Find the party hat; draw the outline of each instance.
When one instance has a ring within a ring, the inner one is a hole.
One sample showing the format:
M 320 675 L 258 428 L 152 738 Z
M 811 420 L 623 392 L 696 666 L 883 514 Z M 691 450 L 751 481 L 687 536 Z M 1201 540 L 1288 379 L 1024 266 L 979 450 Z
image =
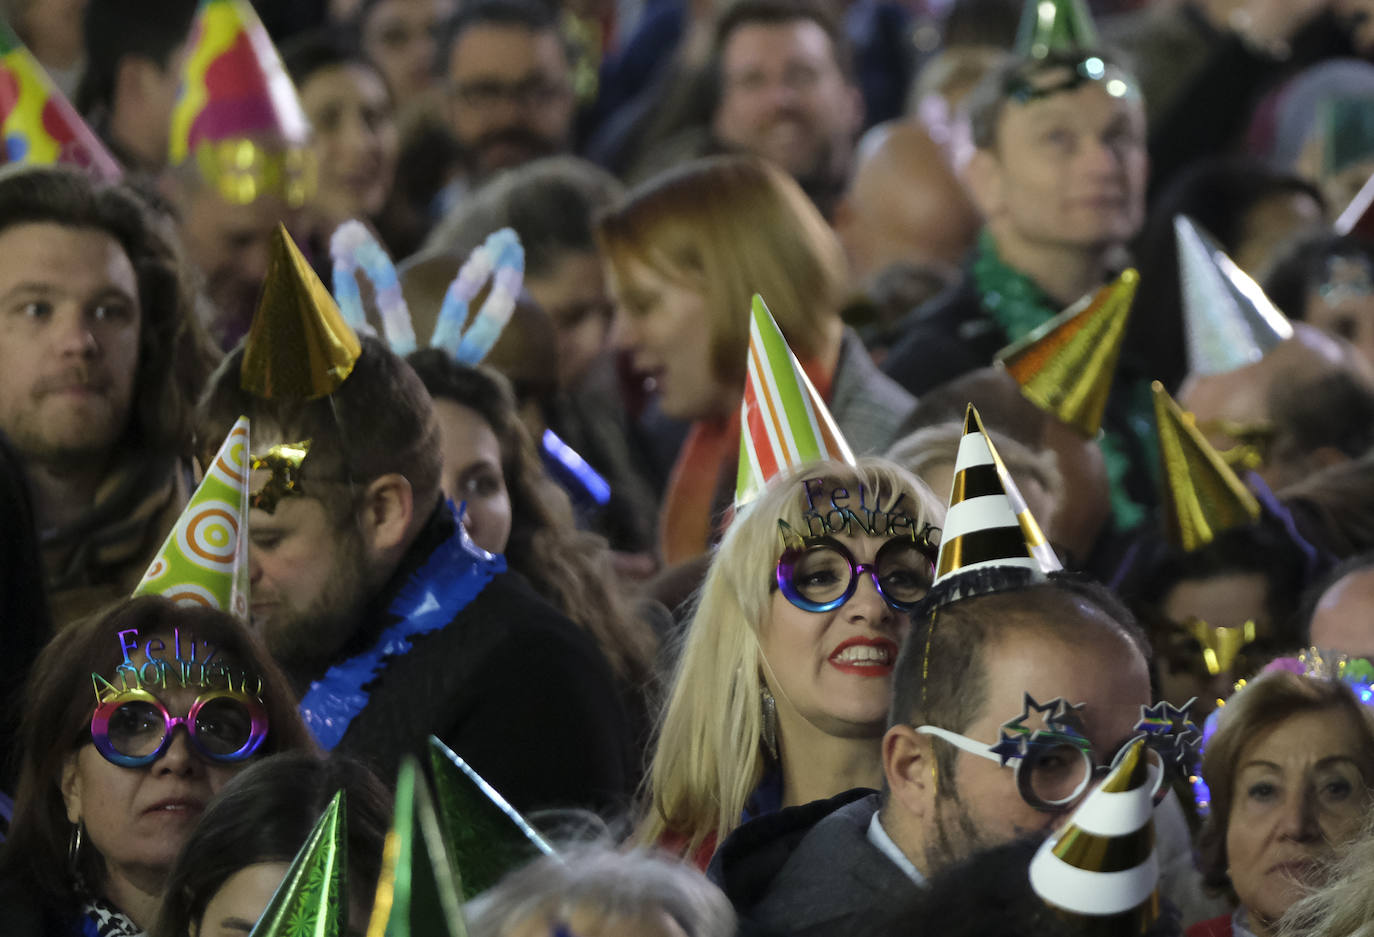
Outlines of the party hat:
M 455 864 L 461 869 L 463 898 L 467 900 L 491 887 L 508 872 L 540 853 L 552 856 L 554 849 L 509 803 L 462 759 L 432 735 L 429 742 L 431 768 L 441 824 L 447 836 L 447 845 Z
M 381 871 L 371 917 L 366 933 L 368 937 L 466 937 L 467 929 L 461 910 L 457 872 L 451 865 L 444 838 L 422 775 L 415 759 L 409 756 L 402 762 L 396 786 L 393 824 L 385 839 Z
M 968 404 L 963 435 L 956 457 L 953 483 L 937 561 L 936 583 L 961 573 L 988 567 L 1021 567 L 1043 575 L 1063 568 L 984 429 L 976 407 Z
M 741 407 L 741 443 L 735 502 L 737 508 L 754 499 L 773 476 L 805 462 L 830 459 L 854 465 L 854 455 L 820 396 L 804 372 L 760 295 L 753 295 L 746 382 Z
M 1025 0 L 1013 53 L 1019 57 L 1041 59 L 1053 52 L 1066 52 L 1095 49 L 1099 44 L 1099 39 L 1085 0 Z
M 1219 532 L 1253 523 L 1260 516 L 1260 504 L 1193 424 L 1191 417 L 1183 412 L 1158 381 L 1152 387 L 1164 482 L 1163 511 L 1167 532 L 1172 542 L 1186 551 L 1195 550 L 1211 542 Z
M 305 203 L 314 184 L 314 171 L 308 147 L 310 128 L 296 91 L 262 23 L 247 0 L 202 0 L 192 28 L 179 91 L 170 120 L 169 163 L 175 167 L 194 159 L 197 170 L 229 203 L 248 204 L 268 193 L 279 195 L 294 207 Z
M 997 354 L 996 361 L 1015 377 L 1027 399 L 1090 439 L 1099 432 L 1125 335 L 1131 304 L 1140 278 L 1136 270 L 1129 268 L 1114 281 L 1077 303 Z
M 1354 234 L 1367 239 L 1374 239 L 1374 175 L 1370 176 L 1335 220 L 1332 226 L 1335 233 L 1341 236 Z
M 1028 868 L 1031 886 L 1045 903 L 1077 919 L 1084 933 L 1120 935 L 1143 934 L 1160 915 L 1158 888 L 1159 872 L 1152 824 L 1154 773 L 1147 758 L 1143 738 L 1131 743 L 1100 787 L 1092 791 L 1064 825 L 1039 847 Z
M 266 399 L 312 399 L 331 394 L 349 376 L 361 351 L 359 340 L 342 316 L 332 297 L 300 252 L 282 225 L 278 225 L 273 244 L 273 252 L 257 310 L 245 343 L 241 372 L 242 389 Z
M 347 841 L 344 793 L 341 789 L 334 796 L 290 866 L 285 877 L 252 930 L 250 937 L 339 937 L 347 922 Z
M 1256 362 L 1281 341 L 1293 336 L 1292 325 L 1265 295 L 1256 282 L 1235 264 L 1206 232 L 1183 214 L 1174 218 L 1189 367 L 1191 373 L 1201 375 L 1226 373 Z
M 4 145 L 4 162 L 40 165 L 62 164 L 78 166 L 100 181 L 116 182 L 122 175 L 121 167 L 54 83 L 40 64 L 0 18 L 0 131 Z
M 232 428 L 158 554 L 133 592 L 134 596 L 149 594 L 162 595 L 181 605 L 205 605 L 247 619 L 249 587 L 245 522 L 248 515 L 249 418 L 240 416 Z

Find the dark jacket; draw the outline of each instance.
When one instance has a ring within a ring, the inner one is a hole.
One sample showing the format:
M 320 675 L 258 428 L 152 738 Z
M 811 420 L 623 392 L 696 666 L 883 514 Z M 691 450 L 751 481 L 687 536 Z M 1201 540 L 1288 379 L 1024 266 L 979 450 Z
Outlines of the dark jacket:
M 919 890 L 909 877 L 867 839 L 868 826 L 879 805 L 878 793 L 858 788 L 825 800 L 788 808 L 753 820 L 736 829 L 716 851 L 707 875 L 721 887 L 739 914 L 741 935 L 766 937 L 848 937 L 863 928 L 878 909 L 914 896 Z
M 960 279 L 947 290 L 913 310 L 906 318 L 901 328 L 902 336 L 884 359 L 882 371 L 916 397 L 967 373 L 992 364 L 994 354 L 1010 342 L 1004 330 L 984 309 L 971 273 L 966 269 Z
M 365 759 L 386 779 L 394 777 L 404 754 L 424 754 L 427 736 L 437 735 L 521 811 L 547 807 L 617 808 L 626 805 L 631 791 L 630 732 L 609 666 L 591 638 L 539 596 L 518 573 L 499 573 L 445 627 L 411 639 L 411 652 L 390 659 L 370 688 L 370 698 L 343 734 L 337 750 Z M 407 555 L 393 579 L 371 605 L 368 647 L 389 622 L 386 608 L 436 546 L 453 534 L 452 515 L 441 506 Z

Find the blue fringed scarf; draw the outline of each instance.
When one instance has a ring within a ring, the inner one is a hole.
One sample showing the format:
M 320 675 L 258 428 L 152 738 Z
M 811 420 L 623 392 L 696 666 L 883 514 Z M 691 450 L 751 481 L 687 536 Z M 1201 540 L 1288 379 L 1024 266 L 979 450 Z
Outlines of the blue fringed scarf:
M 330 668 L 304 695 L 299 706 L 303 719 L 322 748 L 332 751 L 369 700 L 368 684 L 378 677 L 389 659 L 409 652 L 411 639 L 447 626 L 482 590 L 493 577 L 507 569 L 504 556 L 489 554 L 473 543 L 455 515 L 455 533 L 439 545 L 386 609 L 394 624 L 385 629 L 371 649 Z

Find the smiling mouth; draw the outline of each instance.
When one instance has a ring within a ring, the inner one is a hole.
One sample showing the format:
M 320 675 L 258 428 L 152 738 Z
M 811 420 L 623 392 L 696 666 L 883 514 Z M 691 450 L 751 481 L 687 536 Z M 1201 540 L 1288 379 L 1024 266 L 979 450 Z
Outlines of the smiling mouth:
M 886 676 L 891 674 L 897 655 L 897 646 L 892 641 L 855 641 L 843 644 L 833 652 L 828 660 L 830 664 L 843 672 L 866 676 Z
M 198 814 L 204 811 L 204 804 L 199 800 L 188 798 L 186 799 L 171 799 L 157 803 L 148 808 L 143 812 L 147 814 L 184 815 Z

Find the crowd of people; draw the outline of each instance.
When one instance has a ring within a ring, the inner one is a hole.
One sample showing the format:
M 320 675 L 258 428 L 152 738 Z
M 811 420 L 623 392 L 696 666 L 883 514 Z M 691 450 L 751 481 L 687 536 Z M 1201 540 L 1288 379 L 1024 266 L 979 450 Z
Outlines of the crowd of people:
M 1374 929 L 1374 184 L 1374 3 L 1363 0 L 230 0 L 0 0 L 0 622 L 11 672 L 0 697 L 0 933 L 22 937 L 457 936 L 885 937 L 889 935 L 1355 937 Z

